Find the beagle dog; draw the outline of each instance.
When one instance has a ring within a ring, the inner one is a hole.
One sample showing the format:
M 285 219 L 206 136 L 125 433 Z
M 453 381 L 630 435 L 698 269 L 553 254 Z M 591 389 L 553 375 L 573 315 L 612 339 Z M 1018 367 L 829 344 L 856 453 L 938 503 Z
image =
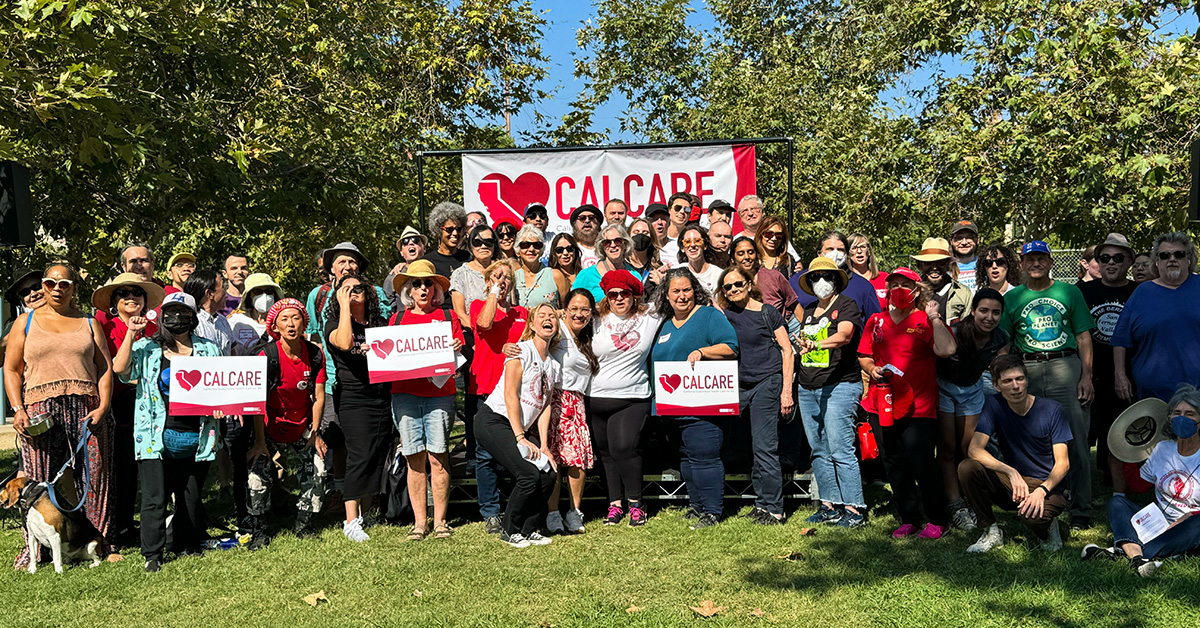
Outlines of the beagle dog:
M 66 513 L 56 508 L 49 498 L 46 482 L 37 482 L 25 477 L 18 477 L 7 482 L 0 492 L 0 504 L 5 508 L 19 507 L 30 556 L 29 573 L 36 573 L 41 545 L 51 549 L 55 573 L 62 573 L 63 557 L 74 560 L 91 558 L 93 568 L 101 563 L 98 551 L 102 544 L 102 536 L 81 511 Z

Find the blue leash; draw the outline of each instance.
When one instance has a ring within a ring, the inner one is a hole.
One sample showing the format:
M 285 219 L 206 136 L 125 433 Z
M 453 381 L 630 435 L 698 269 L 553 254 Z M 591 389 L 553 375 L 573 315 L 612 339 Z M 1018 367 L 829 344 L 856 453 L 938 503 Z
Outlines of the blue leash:
M 86 499 L 90 478 L 86 452 L 81 456 L 82 474 L 82 494 L 74 508 L 66 509 L 60 503 L 55 488 L 57 482 L 80 454 L 86 447 L 87 442 L 91 435 L 89 421 L 85 421 L 83 427 L 81 438 L 72 452 L 70 459 L 64 463 L 53 480 L 47 483 L 48 496 L 53 505 L 61 511 L 68 513 L 76 511 L 83 507 Z

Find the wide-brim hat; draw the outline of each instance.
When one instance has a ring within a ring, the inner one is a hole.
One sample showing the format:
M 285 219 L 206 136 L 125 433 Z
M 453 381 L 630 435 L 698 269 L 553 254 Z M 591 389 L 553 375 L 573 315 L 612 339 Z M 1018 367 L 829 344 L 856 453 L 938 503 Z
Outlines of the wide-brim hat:
M 840 275 L 842 289 L 844 290 L 848 283 L 848 277 L 846 272 L 837 266 L 833 260 L 823 256 L 819 256 L 811 261 L 808 267 L 800 277 L 798 283 L 802 291 L 812 296 L 816 296 L 809 280 L 809 274 L 815 271 L 835 271 Z
M 412 226 L 406 226 L 397 240 L 396 245 L 397 250 L 401 250 L 401 242 L 407 238 L 415 236 L 421 239 L 423 246 L 428 250 L 428 238 L 422 233 Z
M 325 249 L 322 254 L 322 261 L 323 267 L 326 272 L 331 272 L 331 267 L 334 260 L 340 255 L 349 255 L 356 258 L 358 263 L 358 272 L 363 274 L 369 265 L 369 261 L 361 252 L 357 246 L 350 242 L 342 242 L 332 247 Z
M 1096 249 L 1097 255 L 1103 247 L 1111 246 L 1121 248 L 1125 250 L 1131 259 L 1134 257 L 1134 252 L 1128 240 L 1123 234 L 1117 233 L 1109 233 L 1104 242 L 1099 245 Z
M 1157 443 L 1171 439 L 1167 429 L 1170 423 L 1167 418 L 1168 407 L 1166 402 L 1156 398 L 1148 398 L 1135 403 L 1119 415 L 1112 425 L 1107 435 L 1109 451 L 1118 459 L 1128 463 L 1139 463 L 1148 459 Z
M 121 273 L 106 284 L 93 292 L 91 302 L 97 311 L 109 312 L 112 304 L 112 292 L 121 287 L 140 287 L 146 294 L 146 300 L 145 307 L 146 311 L 153 310 L 161 305 L 166 295 L 163 288 L 152 282 L 142 280 L 140 276 L 133 273 Z
M 4 299 L 15 306 L 21 306 L 25 304 L 17 297 L 17 292 L 26 285 L 31 283 L 39 286 L 43 271 L 39 270 L 34 270 L 25 268 L 17 270 L 16 278 L 4 293 Z
M 923 243 L 920 251 L 915 255 L 911 256 L 912 260 L 923 262 L 931 262 L 940 261 L 952 258 L 949 242 L 943 238 L 926 238 Z
M 393 289 L 398 294 L 406 282 L 413 279 L 432 279 L 442 288 L 444 292 L 449 290 L 450 284 L 449 279 L 437 273 L 435 268 L 431 261 L 420 259 L 408 264 L 406 272 L 402 273 L 397 273 L 393 279 Z
M 239 304 L 239 309 L 245 311 L 247 304 L 246 299 L 254 290 L 267 288 L 273 292 L 277 301 L 283 300 L 284 296 L 283 289 L 277 284 L 269 274 L 263 273 L 252 273 L 245 280 L 242 299 Z

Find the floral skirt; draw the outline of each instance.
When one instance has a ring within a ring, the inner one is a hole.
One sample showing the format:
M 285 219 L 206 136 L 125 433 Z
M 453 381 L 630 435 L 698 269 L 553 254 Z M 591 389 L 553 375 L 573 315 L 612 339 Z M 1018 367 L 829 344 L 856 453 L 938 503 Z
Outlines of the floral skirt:
M 65 462 L 71 460 L 72 451 L 80 439 L 86 415 L 100 405 L 98 397 L 81 395 L 62 395 L 27 405 L 26 410 L 30 416 L 49 412 L 55 423 L 51 429 L 41 435 L 17 438 L 22 469 L 27 477 L 35 481 L 51 480 Z M 85 497 L 83 511 L 107 543 L 100 551 L 103 556 L 108 550 L 107 544 L 111 539 L 113 514 L 110 510 L 113 486 L 110 480 L 110 471 L 113 454 L 113 422 L 110 414 L 90 428 L 92 433 L 83 452 L 76 460 L 73 473 L 68 471 L 63 478 L 73 477 L 75 482 L 74 493 Z M 24 543 L 14 563 L 15 570 L 27 569 L 30 559 L 27 543 Z M 82 487 L 82 460 L 86 456 L 89 472 L 88 487 Z M 60 480 L 59 489 L 67 492 L 67 500 L 75 503 L 65 482 Z
M 593 468 L 594 458 L 590 432 L 586 420 L 582 395 L 577 392 L 560 390 L 555 390 L 548 433 L 550 450 L 561 463 L 568 466 L 586 469 Z

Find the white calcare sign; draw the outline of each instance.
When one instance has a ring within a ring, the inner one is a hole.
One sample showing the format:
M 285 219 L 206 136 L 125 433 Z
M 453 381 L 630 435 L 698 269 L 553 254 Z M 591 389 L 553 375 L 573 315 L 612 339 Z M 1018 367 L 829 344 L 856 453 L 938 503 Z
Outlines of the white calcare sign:
M 265 356 L 186 356 L 173 358 L 170 363 L 171 367 L 169 410 L 171 414 L 181 416 L 211 416 L 217 409 L 228 415 L 265 414 L 267 395 L 266 374 L 267 360 Z
M 739 410 L 738 362 L 734 360 L 720 360 L 706 361 L 702 360 L 695 363 L 694 367 L 686 361 L 654 363 L 654 384 L 656 413 L 661 416 L 737 416 Z
M 452 325 L 444 320 L 427 323 L 368 328 L 365 335 L 369 349 L 367 356 L 369 376 L 372 383 L 399 381 L 429 377 L 452 376 L 456 368 Z

